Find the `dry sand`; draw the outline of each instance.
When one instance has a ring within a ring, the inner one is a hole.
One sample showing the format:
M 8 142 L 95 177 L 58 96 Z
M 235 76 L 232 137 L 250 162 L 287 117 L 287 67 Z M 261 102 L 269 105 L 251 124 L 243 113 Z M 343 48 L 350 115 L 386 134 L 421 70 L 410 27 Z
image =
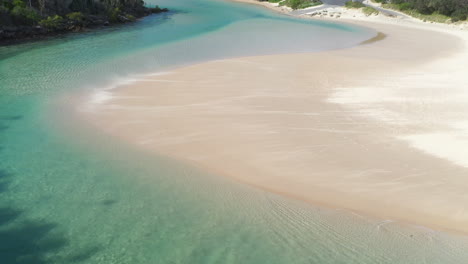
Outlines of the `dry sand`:
M 272 191 L 314 203 L 442 229 L 468 232 L 468 104 L 468 57 L 466 32 L 447 30 L 424 30 L 422 25 L 397 26 L 388 24 L 365 23 L 388 36 L 384 40 L 348 49 L 312 54 L 279 55 L 242 58 L 210 62 L 178 69 L 172 72 L 154 76 L 114 90 L 110 99 L 85 101 L 79 108 L 84 118 L 109 134 L 134 143 L 149 150 L 176 158 L 225 176 Z

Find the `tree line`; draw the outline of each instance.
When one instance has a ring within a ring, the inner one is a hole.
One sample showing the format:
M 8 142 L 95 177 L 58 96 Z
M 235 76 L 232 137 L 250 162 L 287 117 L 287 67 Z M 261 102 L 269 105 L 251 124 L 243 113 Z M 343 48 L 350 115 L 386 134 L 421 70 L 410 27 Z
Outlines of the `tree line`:
M 49 19 L 49 21 L 54 18 L 64 20 L 71 16 L 71 20 L 84 20 L 89 15 L 97 15 L 112 22 L 112 20 L 116 20 L 126 16 L 129 20 L 134 16 L 139 17 L 146 14 L 150 11 L 159 11 L 146 8 L 143 0 L 0 0 L 0 26 L 30 26 L 37 25 L 44 20 L 43 24 L 47 24 L 45 20 Z
M 426 14 L 427 15 L 436 13 L 444 15 L 450 17 L 453 21 L 466 20 L 468 15 L 468 0 L 375 0 L 376 2 L 385 3 L 390 3 L 396 6 L 399 10 L 403 11 L 410 10 L 414 10 L 422 14 Z
M 123 23 L 133 21 L 137 18 L 145 16 L 154 13 L 165 12 L 169 10 L 157 6 L 153 7 L 146 7 L 143 0 L 0 0 L 0 42 L 27 38 L 31 38 L 71 31 L 79 31 L 90 27 L 105 26 L 115 23 Z

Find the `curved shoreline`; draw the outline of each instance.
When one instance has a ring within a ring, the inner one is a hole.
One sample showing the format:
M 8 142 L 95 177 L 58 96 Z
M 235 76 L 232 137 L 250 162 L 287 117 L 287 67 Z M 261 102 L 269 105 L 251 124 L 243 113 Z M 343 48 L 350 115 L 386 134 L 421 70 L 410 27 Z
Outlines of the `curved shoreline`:
M 407 89 L 428 79 L 418 77 L 422 69 L 428 69 L 431 78 L 436 78 L 435 73 L 467 55 L 465 38 L 461 44 L 455 38 L 435 32 L 395 26 L 372 24 L 379 31 L 389 36 L 382 41 L 349 49 L 315 54 L 301 54 L 252 57 L 210 62 L 182 68 L 166 75 L 158 76 L 115 90 L 115 97 L 98 107 L 95 112 L 86 116 L 93 124 L 110 134 L 156 152 L 171 156 L 252 185 L 313 203 L 318 203 L 438 228 L 467 233 L 468 229 L 464 224 L 468 217 L 462 210 L 467 198 L 462 194 L 468 183 L 461 177 L 468 174 L 467 169 L 415 150 L 398 137 L 433 131 L 441 127 L 429 127 L 426 123 L 416 124 L 400 123 L 399 118 L 391 119 L 385 111 L 394 111 L 392 102 L 378 97 L 392 96 L 392 100 L 402 102 L 411 110 L 418 110 L 406 100 L 416 92 L 399 89 L 400 95 L 391 94 L 393 86 L 403 87 L 395 78 L 414 77 Z M 378 92 L 368 89 L 373 85 L 382 85 Z M 449 61 L 440 66 L 432 64 L 445 60 L 446 55 Z M 230 76 L 222 76 L 226 72 L 231 72 Z M 432 45 L 424 47 L 429 40 Z M 157 83 L 158 91 L 152 89 Z M 289 68 L 305 70 L 294 71 Z

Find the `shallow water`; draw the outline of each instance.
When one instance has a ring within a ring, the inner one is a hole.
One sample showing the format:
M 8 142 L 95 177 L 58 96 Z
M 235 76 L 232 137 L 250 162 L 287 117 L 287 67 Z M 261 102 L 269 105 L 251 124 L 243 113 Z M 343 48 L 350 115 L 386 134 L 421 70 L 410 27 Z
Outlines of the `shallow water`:
M 325 49 L 350 47 L 376 34 L 371 30 L 344 25 L 296 20 L 252 6 L 203 0 L 164 0 L 157 3 L 172 9 L 170 13 L 146 18 L 134 24 L 16 46 L 0 47 L 0 263 L 465 263 L 468 259 L 468 239 L 422 228 L 403 226 L 393 222 L 370 219 L 348 212 L 314 207 L 229 181 L 161 157 L 154 158 L 96 133 L 77 129 L 56 100 L 87 90 L 99 90 L 140 75 L 207 60 L 261 54 L 320 51 Z

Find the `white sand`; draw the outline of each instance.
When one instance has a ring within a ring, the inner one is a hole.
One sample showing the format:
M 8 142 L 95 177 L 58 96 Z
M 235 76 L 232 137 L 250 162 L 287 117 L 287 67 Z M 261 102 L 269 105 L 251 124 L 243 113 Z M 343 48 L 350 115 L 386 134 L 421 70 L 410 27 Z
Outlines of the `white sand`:
M 380 19 L 385 24 L 373 22 L 377 17 L 360 22 L 386 34 L 387 38 L 378 42 L 349 49 L 313 54 L 280 55 L 243 58 L 210 62 L 183 68 L 163 75 L 155 75 L 112 91 L 112 95 L 106 94 L 106 100 L 84 102 L 82 115 L 93 124 L 110 134 L 153 151 L 177 158 L 222 175 L 269 190 L 313 203 L 348 209 L 385 218 L 401 220 L 442 229 L 468 232 L 468 137 L 468 65 L 467 32 L 446 27 Z

